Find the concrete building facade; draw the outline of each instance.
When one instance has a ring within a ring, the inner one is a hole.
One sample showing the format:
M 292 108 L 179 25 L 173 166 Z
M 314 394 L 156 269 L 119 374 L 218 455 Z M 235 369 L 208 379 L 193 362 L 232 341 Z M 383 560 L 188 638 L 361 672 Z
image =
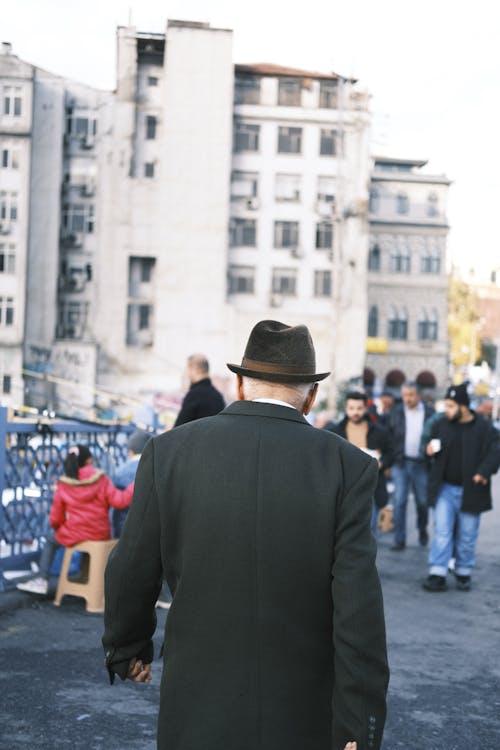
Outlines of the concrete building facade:
M 447 321 L 448 307 L 448 281 L 446 265 L 446 242 L 448 231 L 446 212 L 447 195 L 450 182 L 446 177 L 426 174 L 420 171 L 425 165 L 425 161 L 384 158 L 375 158 L 371 178 L 370 203 L 370 245 L 368 259 L 368 313 L 366 366 L 374 372 L 379 385 L 384 383 L 387 375 L 393 369 L 401 369 L 409 380 L 415 380 L 422 371 L 430 371 L 434 375 L 437 385 L 444 386 L 449 378 Z

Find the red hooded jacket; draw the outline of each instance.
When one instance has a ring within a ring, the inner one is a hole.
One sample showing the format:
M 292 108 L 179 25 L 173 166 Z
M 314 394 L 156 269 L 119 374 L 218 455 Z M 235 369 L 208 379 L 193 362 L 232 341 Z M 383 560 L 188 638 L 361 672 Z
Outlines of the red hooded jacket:
M 79 469 L 77 480 L 63 475 L 58 481 L 49 517 L 50 525 L 55 531 L 57 541 L 68 548 L 82 541 L 110 540 L 109 506 L 121 509 L 129 507 L 132 499 L 134 484 L 132 483 L 123 490 L 117 489 L 102 470 L 97 470 L 94 466 L 88 465 Z

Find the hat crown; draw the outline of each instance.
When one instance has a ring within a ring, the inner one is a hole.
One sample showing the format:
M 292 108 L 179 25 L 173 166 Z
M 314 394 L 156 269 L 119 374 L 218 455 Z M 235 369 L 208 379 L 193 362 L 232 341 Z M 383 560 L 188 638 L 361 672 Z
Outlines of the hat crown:
M 308 327 L 303 324 L 292 326 L 273 320 L 263 320 L 256 324 L 250 334 L 240 366 L 228 364 L 229 369 L 242 375 L 274 381 L 304 383 L 325 379 L 329 373 L 315 373 L 316 362 L 314 346 Z

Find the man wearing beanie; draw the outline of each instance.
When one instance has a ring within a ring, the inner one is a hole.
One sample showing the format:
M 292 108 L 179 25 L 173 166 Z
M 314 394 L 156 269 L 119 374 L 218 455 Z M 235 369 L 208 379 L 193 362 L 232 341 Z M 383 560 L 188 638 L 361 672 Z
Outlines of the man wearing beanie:
M 446 577 L 450 560 L 455 552 L 455 575 L 457 588 L 462 591 L 470 590 L 471 572 L 475 562 L 475 551 L 478 537 L 480 514 L 492 508 L 491 487 L 491 477 L 498 470 L 500 463 L 500 436 L 492 424 L 471 410 L 466 384 L 448 387 L 445 399 L 445 418 L 434 423 L 426 449 L 427 455 L 431 457 L 431 467 L 429 481 L 429 505 L 434 508 L 434 533 L 429 555 L 429 574 L 422 586 L 427 591 L 443 591 L 447 588 Z

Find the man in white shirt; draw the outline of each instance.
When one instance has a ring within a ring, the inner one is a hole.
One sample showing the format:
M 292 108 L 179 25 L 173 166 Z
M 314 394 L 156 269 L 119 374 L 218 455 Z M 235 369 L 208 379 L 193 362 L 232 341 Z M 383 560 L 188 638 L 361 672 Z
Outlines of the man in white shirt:
M 402 386 L 402 403 L 395 405 L 389 415 L 388 425 L 392 440 L 393 465 L 391 471 L 394 484 L 394 512 L 395 536 L 392 551 L 403 551 L 406 547 L 406 512 L 409 493 L 413 491 L 417 512 L 417 522 L 420 545 L 425 546 L 428 542 L 427 524 L 428 520 L 427 491 L 428 471 L 425 459 L 419 449 L 424 423 L 434 412 L 433 407 L 422 402 L 416 383 L 408 382 Z

